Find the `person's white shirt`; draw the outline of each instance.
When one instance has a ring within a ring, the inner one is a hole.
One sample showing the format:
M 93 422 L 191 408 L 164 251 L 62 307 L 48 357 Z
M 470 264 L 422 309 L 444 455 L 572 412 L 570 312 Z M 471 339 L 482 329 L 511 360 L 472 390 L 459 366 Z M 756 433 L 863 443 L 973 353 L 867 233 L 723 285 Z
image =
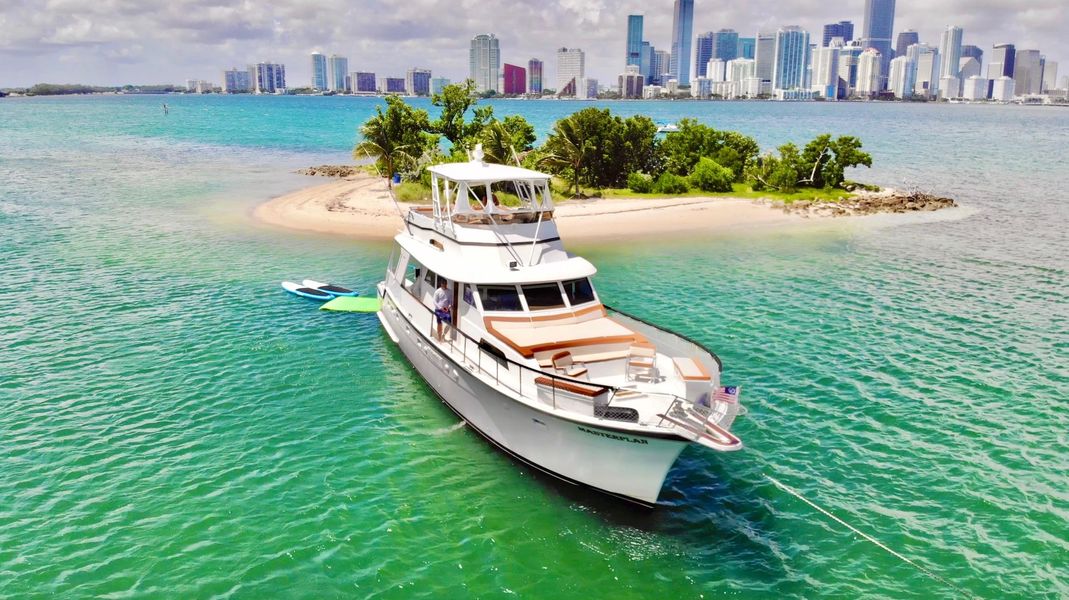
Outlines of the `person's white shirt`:
M 452 300 L 448 288 L 444 288 L 438 287 L 433 296 L 433 301 L 434 305 L 437 310 L 446 310 L 451 307 Z

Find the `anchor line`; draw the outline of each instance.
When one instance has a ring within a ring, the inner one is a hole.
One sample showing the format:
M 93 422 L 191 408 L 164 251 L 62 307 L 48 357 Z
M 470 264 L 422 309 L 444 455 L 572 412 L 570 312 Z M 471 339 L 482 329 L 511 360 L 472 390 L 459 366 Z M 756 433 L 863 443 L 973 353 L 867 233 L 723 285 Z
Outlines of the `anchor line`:
M 957 591 L 966 596 L 973 596 L 970 593 L 926 567 L 894 550 L 873 537 L 859 530 L 802 495 L 800 492 L 767 474 L 763 474 L 766 478 L 779 488 L 800 500 L 819 512 L 895 557 L 912 566 L 929 577 Z

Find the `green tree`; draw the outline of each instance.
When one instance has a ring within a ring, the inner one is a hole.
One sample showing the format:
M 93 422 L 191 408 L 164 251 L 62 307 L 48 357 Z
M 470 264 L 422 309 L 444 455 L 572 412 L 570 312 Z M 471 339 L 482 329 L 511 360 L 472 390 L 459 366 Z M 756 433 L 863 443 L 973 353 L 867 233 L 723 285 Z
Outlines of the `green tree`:
M 556 121 L 552 132 L 543 146 L 542 150 L 544 154 L 538 159 L 538 165 L 548 167 L 551 171 L 568 179 L 574 187 L 576 197 L 580 192 L 580 180 L 588 159 L 593 152 L 594 145 L 585 136 L 585 132 L 576 119 L 572 116 Z
M 440 134 L 456 146 L 465 136 L 465 114 L 476 104 L 477 99 L 474 94 L 475 86 L 474 81 L 468 79 L 462 84 L 452 84 L 444 87 L 441 92 L 432 96 L 432 105 L 436 106 L 441 108 L 440 116 L 429 126 L 432 132 Z
M 700 190 L 710 192 L 732 192 L 734 176 L 731 170 L 719 164 L 715 161 L 707 157 L 702 157 L 692 172 L 689 179 L 692 186 Z
M 681 194 L 685 193 L 690 189 L 686 178 L 669 172 L 663 172 L 657 179 L 654 186 L 654 191 L 658 193 L 667 194 Z
M 436 147 L 438 141 L 437 136 L 427 133 L 429 126 L 429 119 L 426 111 L 409 106 L 399 97 L 389 95 L 386 99 L 387 107 L 384 112 L 381 106 L 376 106 L 376 115 L 371 117 L 359 128 L 363 139 L 353 150 L 354 159 L 361 160 L 366 155 L 376 159 L 377 166 L 388 178 L 403 168 L 415 166 L 423 155 Z M 392 186 L 392 178 L 388 185 Z
M 862 144 L 858 138 L 851 136 L 841 136 L 833 141 L 831 134 L 823 134 L 808 143 L 802 151 L 799 166 L 801 177 L 798 184 L 815 188 L 840 187 L 845 179 L 845 168 L 863 165 L 871 168 L 871 156 L 860 150 Z
M 648 117 L 636 116 L 625 119 L 615 116 L 608 109 L 586 108 L 558 121 L 543 148 L 546 155 L 542 160 L 543 165 L 557 169 L 556 174 L 566 176 L 574 182 L 577 188 L 583 184 L 596 187 L 622 187 L 626 185 L 628 175 L 634 171 L 660 172 L 660 156 L 656 139 L 656 125 Z M 577 158 L 577 154 L 582 157 L 578 162 L 568 159 L 560 160 L 562 156 Z M 569 137 L 563 137 L 561 132 L 566 130 Z M 580 170 L 574 171 L 573 165 L 577 164 Z M 565 128 L 558 127 L 567 121 Z
M 731 170 L 735 181 L 743 181 L 746 168 L 755 162 L 759 154 L 759 147 L 754 139 L 737 132 L 713 129 L 692 119 L 686 118 L 680 121 L 678 131 L 668 133 L 661 145 L 665 169 L 676 174 L 685 175 L 691 172 L 701 157 L 711 158 L 723 166 Z
M 474 141 L 482 144 L 484 153 L 487 161 L 503 164 L 511 164 L 515 158 L 521 158 L 523 154 L 531 150 L 535 138 L 534 129 L 521 115 L 507 116 L 503 121 L 494 120 L 483 128 Z
M 792 193 L 797 190 L 801 165 L 801 157 L 797 147 L 792 142 L 778 147 L 778 156 L 770 153 L 760 157 L 755 163 L 747 167 L 746 174 L 747 179 L 754 190 L 768 190 Z

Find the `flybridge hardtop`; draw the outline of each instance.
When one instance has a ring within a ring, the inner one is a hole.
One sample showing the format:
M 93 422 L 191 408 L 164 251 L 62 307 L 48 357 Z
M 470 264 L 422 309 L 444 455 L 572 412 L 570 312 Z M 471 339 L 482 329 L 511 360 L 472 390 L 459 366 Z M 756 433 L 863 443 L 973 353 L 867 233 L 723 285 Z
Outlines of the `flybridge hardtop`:
M 740 410 L 738 388 L 721 386 L 719 358 L 696 342 L 604 305 L 592 282 L 597 269 L 586 260 L 566 252 L 557 230 L 548 175 L 519 167 L 483 163 L 479 147 L 472 162 L 431 166 L 432 205 L 410 208 L 384 280 L 378 286 L 382 307 L 379 317 L 390 338 L 397 342 L 406 357 L 446 404 L 486 438 L 510 454 L 555 476 L 644 504 L 655 504 L 666 474 L 685 445 L 695 443 L 716 450 L 739 450 L 743 444 L 728 430 Z

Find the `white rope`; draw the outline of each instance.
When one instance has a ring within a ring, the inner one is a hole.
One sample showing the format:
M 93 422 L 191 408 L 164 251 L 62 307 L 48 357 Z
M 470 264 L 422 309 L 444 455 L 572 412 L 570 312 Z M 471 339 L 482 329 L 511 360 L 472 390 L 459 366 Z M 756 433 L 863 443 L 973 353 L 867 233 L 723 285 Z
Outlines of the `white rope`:
M 764 476 L 779 488 L 785 491 L 841 525 L 892 555 L 915 568 L 933 579 L 942 583 L 967 596 L 972 595 L 938 574 L 887 546 L 871 536 L 862 532 L 803 496 L 800 492 L 781 482 L 766 473 Z

